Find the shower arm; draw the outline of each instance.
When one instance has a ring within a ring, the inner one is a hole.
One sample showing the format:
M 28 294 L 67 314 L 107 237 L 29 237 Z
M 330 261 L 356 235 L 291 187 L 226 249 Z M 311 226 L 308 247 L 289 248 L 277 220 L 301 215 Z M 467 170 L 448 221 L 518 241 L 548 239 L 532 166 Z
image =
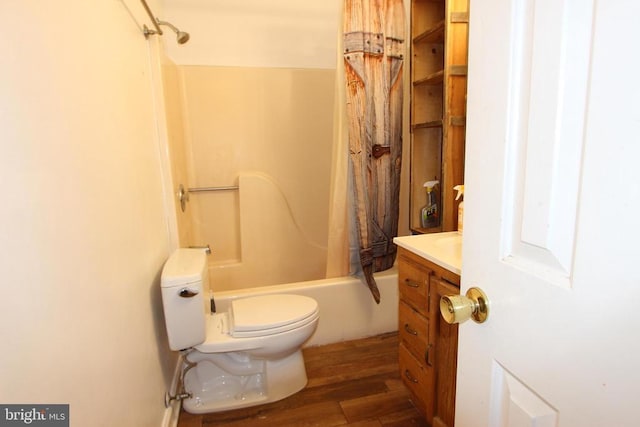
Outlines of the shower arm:
M 163 21 L 156 18 L 156 23 L 157 21 L 158 26 L 163 25 L 165 25 L 172 29 L 176 34 L 180 31 L 178 28 L 169 22 L 167 21 Z
M 167 26 L 176 33 L 177 43 L 182 44 L 186 43 L 190 37 L 189 33 L 182 31 L 168 21 L 162 21 L 154 16 L 145 0 L 141 0 L 141 1 L 155 28 L 155 30 L 149 29 L 146 25 L 143 25 L 143 33 L 146 39 L 151 35 L 163 35 L 163 32 L 160 26 L 163 25 Z
M 158 26 L 159 21 L 153 14 L 145 0 L 140 0 L 143 5 L 147 13 L 155 28 L 155 30 L 156 31 L 148 29 L 145 24 L 144 27 L 144 33 L 147 38 L 149 34 L 154 34 L 163 35 L 163 32 L 159 25 Z

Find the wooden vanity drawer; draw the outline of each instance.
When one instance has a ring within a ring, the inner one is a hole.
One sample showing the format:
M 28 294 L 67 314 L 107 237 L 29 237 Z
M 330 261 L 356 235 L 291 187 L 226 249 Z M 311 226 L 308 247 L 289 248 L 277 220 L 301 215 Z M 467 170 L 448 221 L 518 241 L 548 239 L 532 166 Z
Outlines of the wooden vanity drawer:
M 404 299 L 408 303 L 426 316 L 429 310 L 428 298 L 429 280 L 432 273 L 431 270 L 422 267 L 403 257 L 398 265 L 399 271 L 399 287 L 400 299 Z
M 400 341 L 419 359 L 424 360 L 428 344 L 429 321 L 413 308 L 401 300 L 399 304 L 399 333 Z
M 426 420 L 431 420 L 433 416 L 433 406 L 427 399 L 431 396 L 425 391 L 433 389 L 433 370 L 429 367 L 419 362 L 403 344 L 399 345 L 399 365 L 401 368 L 401 375 L 403 382 L 410 391 L 414 398 L 414 403 L 426 416 Z

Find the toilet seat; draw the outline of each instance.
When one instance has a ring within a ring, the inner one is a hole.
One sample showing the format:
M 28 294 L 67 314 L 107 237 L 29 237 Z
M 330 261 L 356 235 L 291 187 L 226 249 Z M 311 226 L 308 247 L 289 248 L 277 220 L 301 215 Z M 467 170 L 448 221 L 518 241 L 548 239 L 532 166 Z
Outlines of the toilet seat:
M 306 296 L 283 294 L 248 297 L 232 301 L 229 311 L 229 334 L 235 338 L 244 338 L 264 336 L 280 333 L 295 329 L 315 320 L 318 316 L 318 303 L 313 299 Z

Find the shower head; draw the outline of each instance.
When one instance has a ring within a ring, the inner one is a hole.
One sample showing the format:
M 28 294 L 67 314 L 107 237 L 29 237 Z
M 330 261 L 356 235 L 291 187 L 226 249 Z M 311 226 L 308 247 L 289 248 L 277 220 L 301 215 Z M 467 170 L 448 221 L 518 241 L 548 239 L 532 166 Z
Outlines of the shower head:
M 159 25 L 163 25 L 167 26 L 173 30 L 176 34 L 178 44 L 182 44 L 186 43 L 189 39 L 190 37 L 189 33 L 181 31 L 176 27 L 172 24 L 170 22 L 157 20 L 157 24 Z
M 177 40 L 178 44 L 182 44 L 186 43 L 189 39 L 190 37 L 189 33 L 180 31 L 178 31 L 177 34 Z

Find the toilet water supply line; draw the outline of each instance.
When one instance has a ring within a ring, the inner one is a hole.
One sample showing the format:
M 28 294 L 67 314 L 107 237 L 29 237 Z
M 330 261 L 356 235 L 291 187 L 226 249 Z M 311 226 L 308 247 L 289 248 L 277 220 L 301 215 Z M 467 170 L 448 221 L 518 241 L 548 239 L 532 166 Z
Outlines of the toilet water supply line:
M 191 349 L 183 350 L 180 352 L 182 360 L 182 366 L 181 371 L 176 388 L 176 394 L 172 396 L 170 393 L 170 391 L 165 393 L 165 407 L 168 408 L 174 400 L 178 401 L 182 401 L 184 399 L 193 397 L 193 394 L 185 390 L 185 386 L 184 379 L 186 374 L 189 370 L 197 365 L 197 362 L 193 362 L 189 361 L 187 357 L 194 349 L 190 348 Z

